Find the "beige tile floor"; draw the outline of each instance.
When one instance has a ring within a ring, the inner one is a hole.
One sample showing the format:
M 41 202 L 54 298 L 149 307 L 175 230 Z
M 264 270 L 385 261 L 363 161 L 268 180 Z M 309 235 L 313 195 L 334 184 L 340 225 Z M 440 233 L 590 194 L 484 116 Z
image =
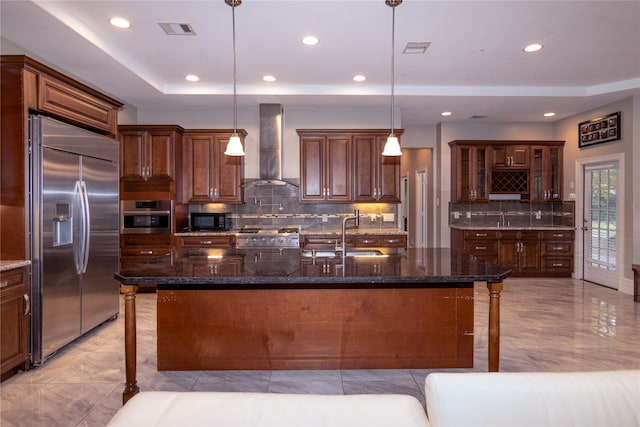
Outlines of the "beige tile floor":
M 620 369 L 640 369 L 640 304 L 634 303 L 632 297 L 607 288 L 572 279 L 507 279 L 501 301 L 502 308 L 501 371 L 566 371 Z M 62 350 L 43 365 L 9 379 L 0 385 L 0 422 L 1 426 L 104 426 L 121 405 L 124 378 L 123 315 L 116 320 L 108 322 Z M 344 394 L 389 392 L 415 395 L 424 403 L 423 382 L 430 370 L 264 371 L 223 371 L 157 372 L 155 361 L 155 294 L 140 294 L 137 299 L 138 321 L 138 380 L 141 390 L 245 391 Z M 475 358 L 473 371 L 486 371 L 488 293 L 485 284 L 475 285 Z

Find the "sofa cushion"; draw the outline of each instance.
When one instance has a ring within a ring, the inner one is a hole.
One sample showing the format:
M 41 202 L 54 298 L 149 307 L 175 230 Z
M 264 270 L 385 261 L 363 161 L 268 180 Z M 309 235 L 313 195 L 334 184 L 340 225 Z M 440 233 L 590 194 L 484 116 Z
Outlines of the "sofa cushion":
M 578 427 L 593 426 L 640 426 L 640 371 L 620 371 L 598 372 L 530 373 L 434 373 L 427 376 L 425 383 L 427 416 L 432 427 L 481 426 L 493 427 L 506 426 L 512 427 L 521 426 L 574 426 Z
M 319 395 L 229 392 L 142 392 L 130 399 L 116 414 L 110 422 L 109 426 L 257 426 L 394 426 L 429 426 L 424 409 L 416 397 L 404 395 Z

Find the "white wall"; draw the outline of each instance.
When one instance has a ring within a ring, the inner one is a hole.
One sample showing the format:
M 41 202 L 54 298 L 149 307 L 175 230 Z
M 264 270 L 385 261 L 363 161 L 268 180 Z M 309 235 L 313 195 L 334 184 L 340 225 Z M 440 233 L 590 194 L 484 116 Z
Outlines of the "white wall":
M 554 124 L 554 138 L 566 141 L 564 152 L 564 162 L 563 199 L 569 199 L 568 194 L 575 191 L 580 185 L 576 181 L 579 177 L 580 172 L 576 166 L 578 161 L 594 162 L 603 157 L 613 154 L 621 154 L 624 160 L 625 172 L 621 185 L 624 189 L 624 211 L 618 221 L 618 235 L 622 248 L 619 254 L 619 263 L 623 280 L 619 285 L 619 290 L 626 293 L 632 293 L 632 285 L 631 280 L 633 276 L 631 265 L 634 259 L 638 258 L 638 250 L 640 246 L 638 239 L 638 228 L 640 223 L 637 217 L 640 195 L 640 184 L 633 184 L 639 182 L 640 174 L 637 170 L 640 160 L 637 147 L 640 143 L 638 131 L 638 110 L 639 97 L 630 97 L 559 121 Z M 612 113 L 621 110 L 621 140 L 608 142 L 583 148 L 578 147 L 578 123 Z M 576 193 L 576 200 L 577 212 L 583 202 L 582 194 Z

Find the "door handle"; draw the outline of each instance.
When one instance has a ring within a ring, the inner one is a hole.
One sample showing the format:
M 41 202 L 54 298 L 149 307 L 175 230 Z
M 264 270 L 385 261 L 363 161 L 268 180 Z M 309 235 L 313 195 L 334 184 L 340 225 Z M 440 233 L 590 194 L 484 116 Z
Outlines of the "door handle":
M 85 234 L 84 241 L 83 256 L 82 269 L 82 273 L 86 273 L 89 258 L 90 240 L 90 232 L 91 228 L 90 217 L 90 209 L 89 202 L 87 186 L 84 180 L 81 183 L 84 210 L 83 214 L 84 218 L 84 228 L 83 233 Z
M 27 294 L 23 294 L 24 303 L 25 303 L 24 315 L 29 315 L 30 313 L 30 302 L 29 295 Z

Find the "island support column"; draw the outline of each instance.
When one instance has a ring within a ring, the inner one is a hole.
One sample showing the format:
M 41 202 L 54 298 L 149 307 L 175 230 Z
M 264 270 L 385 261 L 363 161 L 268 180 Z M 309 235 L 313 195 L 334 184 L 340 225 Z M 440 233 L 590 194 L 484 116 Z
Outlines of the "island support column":
M 489 331 L 488 354 L 488 372 L 499 372 L 500 336 L 500 294 L 503 289 L 503 282 L 497 283 L 487 283 L 487 287 L 489 290 Z
M 123 395 L 123 405 L 132 397 L 139 392 L 139 388 L 137 384 L 136 373 L 136 320 L 135 295 L 138 289 L 138 285 L 127 285 L 121 284 L 121 291 L 124 295 L 125 303 L 125 370 L 126 380 Z

